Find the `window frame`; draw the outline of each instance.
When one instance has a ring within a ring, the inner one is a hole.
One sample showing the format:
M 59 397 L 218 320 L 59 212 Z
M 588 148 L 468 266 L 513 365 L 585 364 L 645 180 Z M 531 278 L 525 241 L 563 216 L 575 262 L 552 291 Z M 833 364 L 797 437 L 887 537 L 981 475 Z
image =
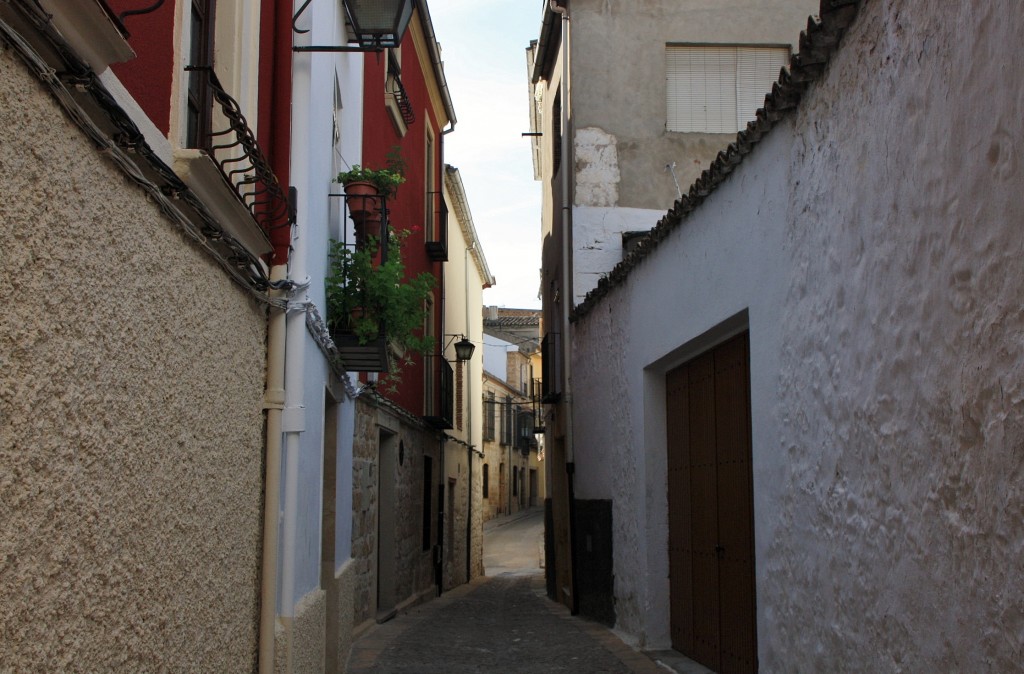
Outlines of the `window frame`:
M 776 80 L 782 67 L 788 66 L 791 52 L 790 45 L 772 44 L 718 44 L 668 43 L 665 47 L 665 129 L 670 133 L 713 133 L 734 134 L 743 129 L 752 119 Z

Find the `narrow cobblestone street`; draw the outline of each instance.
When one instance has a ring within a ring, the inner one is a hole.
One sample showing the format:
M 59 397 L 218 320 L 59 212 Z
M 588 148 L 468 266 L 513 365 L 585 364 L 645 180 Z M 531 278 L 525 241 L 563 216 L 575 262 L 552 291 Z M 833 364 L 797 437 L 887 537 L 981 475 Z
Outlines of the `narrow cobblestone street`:
M 348 671 L 354 674 L 451 674 L 475 672 L 538 673 L 556 672 L 618 674 L 663 672 L 652 660 L 623 643 L 614 633 L 601 625 L 571 616 L 566 608 L 547 599 L 544 594 L 543 571 L 539 568 L 541 511 L 532 509 L 525 516 L 497 519 L 485 525 L 485 563 L 487 575 L 370 630 L 354 643 Z

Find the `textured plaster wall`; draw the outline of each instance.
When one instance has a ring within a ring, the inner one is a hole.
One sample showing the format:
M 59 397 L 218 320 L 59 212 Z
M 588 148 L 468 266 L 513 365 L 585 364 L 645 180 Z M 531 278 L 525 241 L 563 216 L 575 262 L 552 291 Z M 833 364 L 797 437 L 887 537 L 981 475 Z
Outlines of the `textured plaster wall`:
M 350 562 L 343 565 L 338 573 L 334 575 L 332 592 L 339 598 L 335 617 L 338 626 L 337 639 L 334 645 L 336 662 L 342 665 L 347 662 L 353 642 L 353 603 L 354 565 Z M 330 643 L 326 646 L 330 649 Z
M 291 673 L 312 674 L 324 671 L 326 608 L 326 593 L 322 590 L 317 589 L 302 597 L 294 608 L 292 617 L 278 617 L 278 625 L 275 631 L 275 671 L 281 674 Z
M 1024 392 L 1021 360 L 1024 284 L 1020 154 L 1022 93 L 1016 76 L 1024 67 L 1024 16 L 1011 0 L 952 8 L 936 0 L 913 3 L 869 0 L 819 85 L 813 86 L 797 114 L 777 128 L 720 189 L 615 292 L 578 324 L 576 350 L 579 489 L 581 497 L 614 497 L 616 594 L 620 628 L 651 645 L 667 645 L 667 574 L 664 484 L 664 372 L 715 342 L 714 328 L 736 314 L 750 329 L 759 656 L 762 671 L 1016 671 L 1024 653 L 1024 510 Z M 624 355 L 606 347 L 622 343 Z
M 0 52 L 0 249 L 5 271 L 0 279 L 5 308 L 0 314 L 0 669 L 11 671 L 251 671 L 255 664 L 261 511 L 262 401 L 265 347 L 265 313 L 202 252 L 187 241 L 132 184 L 87 142 L 9 51 Z

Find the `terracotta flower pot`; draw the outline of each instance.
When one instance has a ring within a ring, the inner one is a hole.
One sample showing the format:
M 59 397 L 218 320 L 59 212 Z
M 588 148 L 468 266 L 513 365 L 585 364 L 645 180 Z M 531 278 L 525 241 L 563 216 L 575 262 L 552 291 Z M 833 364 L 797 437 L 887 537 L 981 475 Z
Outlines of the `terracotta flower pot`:
M 381 229 L 382 221 L 382 215 L 380 210 L 370 211 L 358 218 L 352 217 L 355 226 L 356 242 L 357 248 L 361 249 L 367 245 L 371 237 L 376 241 L 378 245 L 382 235 Z
M 376 185 L 367 181 L 354 181 L 343 185 L 350 215 L 355 221 L 369 213 L 380 211 L 380 192 Z

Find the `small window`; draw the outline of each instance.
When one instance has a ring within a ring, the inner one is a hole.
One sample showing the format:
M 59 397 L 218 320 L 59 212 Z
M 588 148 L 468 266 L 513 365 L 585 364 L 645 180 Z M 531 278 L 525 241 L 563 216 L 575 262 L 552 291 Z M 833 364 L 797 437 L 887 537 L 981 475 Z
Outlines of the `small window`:
M 485 463 L 482 467 L 482 496 L 485 500 L 489 498 L 489 465 Z
M 493 391 L 487 393 L 487 399 L 485 403 L 486 411 L 484 429 L 484 441 L 494 441 L 496 428 L 496 410 L 495 395 Z
M 751 46 L 667 45 L 666 51 L 667 129 L 671 132 L 735 133 L 755 118 L 755 114 L 789 59 L 789 47 Z

